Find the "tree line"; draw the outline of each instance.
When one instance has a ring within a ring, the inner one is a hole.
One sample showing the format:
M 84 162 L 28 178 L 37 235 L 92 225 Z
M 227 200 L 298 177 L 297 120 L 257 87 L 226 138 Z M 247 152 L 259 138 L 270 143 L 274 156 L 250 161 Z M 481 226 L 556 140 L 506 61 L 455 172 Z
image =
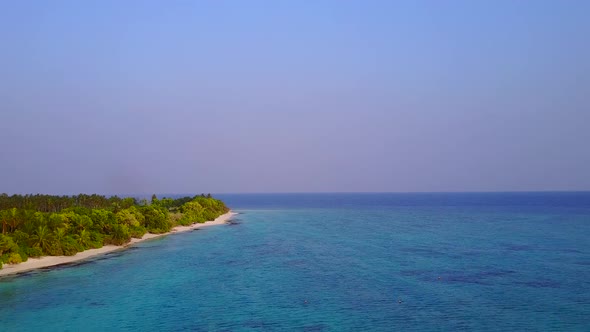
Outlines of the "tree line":
M 51 195 L 14 195 L 0 194 L 0 219 L 2 230 L 0 237 L 0 269 L 4 263 L 19 263 L 25 261 L 30 257 L 65 255 L 74 255 L 78 252 L 93 248 L 98 248 L 108 244 L 121 245 L 127 243 L 133 238 L 141 238 L 146 232 L 159 234 L 167 232 L 177 225 L 188 225 L 212 220 L 229 211 L 223 202 L 208 195 L 190 197 L 158 199 L 154 194 L 150 202 L 130 197 L 123 198 L 115 196 L 109 197 L 98 195 L 55 196 Z

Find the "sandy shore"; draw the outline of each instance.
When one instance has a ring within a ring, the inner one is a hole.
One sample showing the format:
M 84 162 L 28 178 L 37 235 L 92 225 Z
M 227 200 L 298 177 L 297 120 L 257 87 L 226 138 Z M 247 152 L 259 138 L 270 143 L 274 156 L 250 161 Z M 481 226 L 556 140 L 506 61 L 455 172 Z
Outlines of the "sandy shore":
M 167 233 L 159 234 L 146 233 L 141 239 L 132 238 L 130 242 L 121 246 L 107 245 L 97 249 L 90 249 L 76 254 L 72 256 L 46 256 L 38 258 L 30 258 L 25 262 L 18 264 L 6 264 L 0 271 L 0 277 L 29 271 L 37 269 L 75 262 L 118 250 L 122 250 L 136 243 L 155 238 L 175 233 L 185 232 L 200 228 L 211 226 L 224 224 L 237 213 L 229 212 L 220 216 L 213 221 L 209 221 L 205 223 L 199 223 L 188 226 L 177 226 Z

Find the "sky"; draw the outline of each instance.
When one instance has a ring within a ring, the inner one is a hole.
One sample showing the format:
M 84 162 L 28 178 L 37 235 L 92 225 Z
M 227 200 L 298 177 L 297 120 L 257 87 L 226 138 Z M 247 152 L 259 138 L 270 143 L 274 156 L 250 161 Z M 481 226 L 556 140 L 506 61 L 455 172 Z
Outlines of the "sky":
M 114 194 L 166 193 L 512 191 L 590 190 L 590 1 L 257 1 L 0 1 L 0 192 L 66 194 L 89 193 Z

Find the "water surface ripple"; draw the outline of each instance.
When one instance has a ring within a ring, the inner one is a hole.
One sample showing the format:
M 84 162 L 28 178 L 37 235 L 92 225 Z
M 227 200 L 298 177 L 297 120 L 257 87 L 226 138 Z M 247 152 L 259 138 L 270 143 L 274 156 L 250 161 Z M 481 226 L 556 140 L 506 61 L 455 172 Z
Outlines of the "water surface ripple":
M 240 213 L 230 224 L 162 238 L 139 244 L 132 249 L 111 254 L 73 266 L 42 270 L 21 276 L 0 279 L 0 331 L 92 331 L 119 330 L 164 331 L 271 331 L 286 330 L 309 331 L 514 331 L 587 331 L 590 323 L 590 193 L 497 194 L 367 194 L 227 195 L 219 196 Z

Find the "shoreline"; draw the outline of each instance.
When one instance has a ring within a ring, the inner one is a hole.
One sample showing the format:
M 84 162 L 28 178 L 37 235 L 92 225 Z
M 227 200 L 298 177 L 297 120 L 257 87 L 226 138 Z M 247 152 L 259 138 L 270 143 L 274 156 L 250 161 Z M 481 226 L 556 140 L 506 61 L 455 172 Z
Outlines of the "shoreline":
M 214 220 L 203 223 L 198 223 L 188 226 L 176 226 L 170 232 L 159 234 L 146 233 L 141 239 L 132 238 L 130 242 L 120 246 L 112 245 L 106 245 L 100 248 L 94 249 L 89 249 L 78 253 L 72 256 L 44 256 L 37 258 L 30 258 L 25 262 L 17 264 L 5 264 L 0 271 L 0 278 L 11 275 L 16 275 L 20 273 L 28 272 L 33 270 L 67 264 L 84 260 L 93 257 L 125 249 L 137 243 L 156 238 L 172 234 L 186 232 L 205 227 L 225 224 L 229 220 L 238 213 L 230 211 L 218 217 Z

